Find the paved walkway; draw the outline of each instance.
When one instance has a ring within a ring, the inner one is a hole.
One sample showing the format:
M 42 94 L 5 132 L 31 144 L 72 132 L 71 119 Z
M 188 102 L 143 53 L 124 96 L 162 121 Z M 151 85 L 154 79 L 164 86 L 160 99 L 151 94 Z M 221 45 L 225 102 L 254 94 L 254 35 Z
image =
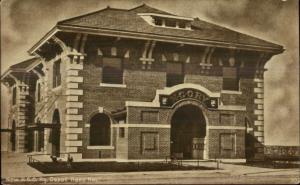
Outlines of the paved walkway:
M 27 160 L 27 155 L 23 153 L 13 153 L 1 152 L 1 176 L 2 178 L 13 177 L 24 177 L 37 176 L 41 176 L 44 174 L 27 165 L 28 159 Z
M 115 173 L 105 172 L 83 173 L 72 173 L 50 174 L 44 174 L 32 168 L 26 164 L 28 160 L 26 154 L 1 153 L 2 162 L 1 165 L 2 170 L 1 175 L 2 178 L 17 177 L 65 177 L 63 178 L 78 177 L 82 178 L 89 177 L 93 177 L 99 179 L 104 183 L 123 183 L 127 182 L 146 183 L 157 183 L 161 182 L 172 183 L 172 182 L 177 183 L 174 179 L 176 179 L 180 182 L 184 183 L 184 180 L 191 183 L 195 182 L 199 182 L 199 180 L 205 180 L 202 182 L 216 182 L 214 183 L 222 182 L 222 180 L 230 178 L 235 180 L 231 182 L 245 182 L 241 180 L 252 180 L 254 184 L 257 180 L 256 177 L 260 177 L 264 179 L 278 179 L 285 178 L 285 183 L 299 181 L 300 169 L 275 169 L 255 167 L 241 165 L 225 164 L 221 163 L 218 170 L 208 170 L 186 171 L 175 171 L 137 172 Z M 200 161 L 199 166 L 215 167 L 217 166 L 216 162 Z M 184 165 L 198 165 L 198 162 L 183 162 Z

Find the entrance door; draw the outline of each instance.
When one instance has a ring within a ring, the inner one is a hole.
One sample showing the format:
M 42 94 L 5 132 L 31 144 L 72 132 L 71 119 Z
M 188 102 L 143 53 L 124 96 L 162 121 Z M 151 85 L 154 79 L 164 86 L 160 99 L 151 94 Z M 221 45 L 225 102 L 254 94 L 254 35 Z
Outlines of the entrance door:
M 12 127 L 12 131 L 10 136 L 12 137 L 10 137 L 11 143 L 11 150 L 14 151 L 16 150 L 16 127 L 15 120 L 13 120 Z
M 186 105 L 179 108 L 174 114 L 171 121 L 171 156 L 181 156 L 185 159 L 203 159 L 204 143 L 204 139 L 206 135 L 206 126 L 204 117 L 200 108 L 194 105 Z
M 58 110 L 56 109 L 54 112 L 53 116 L 53 120 L 52 124 L 57 124 L 52 129 L 50 133 L 50 137 L 52 145 L 51 154 L 52 155 L 59 157 L 60 155 L 60 124 L 60 118 Z

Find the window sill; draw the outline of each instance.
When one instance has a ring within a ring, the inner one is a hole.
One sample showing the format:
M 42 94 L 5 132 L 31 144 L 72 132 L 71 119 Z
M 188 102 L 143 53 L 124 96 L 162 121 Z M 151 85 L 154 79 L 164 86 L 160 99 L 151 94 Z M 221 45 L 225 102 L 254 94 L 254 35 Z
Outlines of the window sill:
M 226 90 L 221 90 L 221 93 L 224 94 L 235 94 L 240 95 L 243 93 L 240 91 Z
M 114 149 L 114 146 L 87 146 L 87 149 L 105 149 L 110 150 Z
M 100 83 L 100 86 L 103 87 L 111 87 L 122 88 L 126 88 L 126 84 L 114 84 L 104 83 Z

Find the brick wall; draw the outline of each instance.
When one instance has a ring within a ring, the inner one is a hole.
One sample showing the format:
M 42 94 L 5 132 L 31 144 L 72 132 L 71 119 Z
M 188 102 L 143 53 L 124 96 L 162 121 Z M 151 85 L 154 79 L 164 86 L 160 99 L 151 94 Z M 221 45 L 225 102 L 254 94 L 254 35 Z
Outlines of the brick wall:
M 128 158 L 131 159 L 164 159 L 165 157 L 170 155 L 170 129 L 166 128 L 129 128 L 128 131 Z M 152 150 L 144 150 L 144 152 L 141 146 L 142 146 L 142 133 L 153 133 L 157 134 L 158 139 L 156 148 Z

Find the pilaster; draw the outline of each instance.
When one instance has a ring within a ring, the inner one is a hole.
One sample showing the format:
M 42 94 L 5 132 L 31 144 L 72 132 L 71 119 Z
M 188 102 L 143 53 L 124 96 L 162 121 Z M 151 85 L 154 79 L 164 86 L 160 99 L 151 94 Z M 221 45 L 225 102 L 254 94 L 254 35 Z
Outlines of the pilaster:
M 254 136 L 257 140 L 257 143 L 255 143 L 255 154 L 254 159 L 255 159 L 259 160 L 264 158 L 264 87 L 263 70 L 256 70 L 256 75 L 254 79 L 254 92 L 255 96 L 254 103 L 255 107 L 254 112 L 255 117 L 254 124 Z
M 27 143 L 26 142 L 26 136 L 25 127 L 28 121 L 28 105 L 29 103 L 26 98 L 29 94 L 29 86 L 22 82 L 17 85 L 17 97 L 16 95 L 17 100 L 16 100 L 18 108 L 17 119 L 17 131 L 16 136 L 17 134 L 17 141 L 16 139 L 17 144 L 17 148 L 16 148 L 18 152 L 27 152 L 26 147 L 25 147 Z
M 83 119 L 82 110 L 83 106 L 82 97 L 83 93 L 84 93 L 82 88 L 83 78 L 81 71 L 83 70 L 83 65 L 84 55 L 79 54 L 75 55 L 69 55 L 70 60 L 67 61 L 66 70 L 67 74 L 66 81 L 66 101 L 67 99 L 66 108 L 66 118 L 65 116 L 66 127 L 65 131 L 66 137 L 65 143 L 66 148 L 66 152 L 71 154 L 74 159 L 81 159 L 83 154 L 79 153 L 79 148 L 82 147 L 82 141 L 81 139 L 82 129 L 81 127 Z

